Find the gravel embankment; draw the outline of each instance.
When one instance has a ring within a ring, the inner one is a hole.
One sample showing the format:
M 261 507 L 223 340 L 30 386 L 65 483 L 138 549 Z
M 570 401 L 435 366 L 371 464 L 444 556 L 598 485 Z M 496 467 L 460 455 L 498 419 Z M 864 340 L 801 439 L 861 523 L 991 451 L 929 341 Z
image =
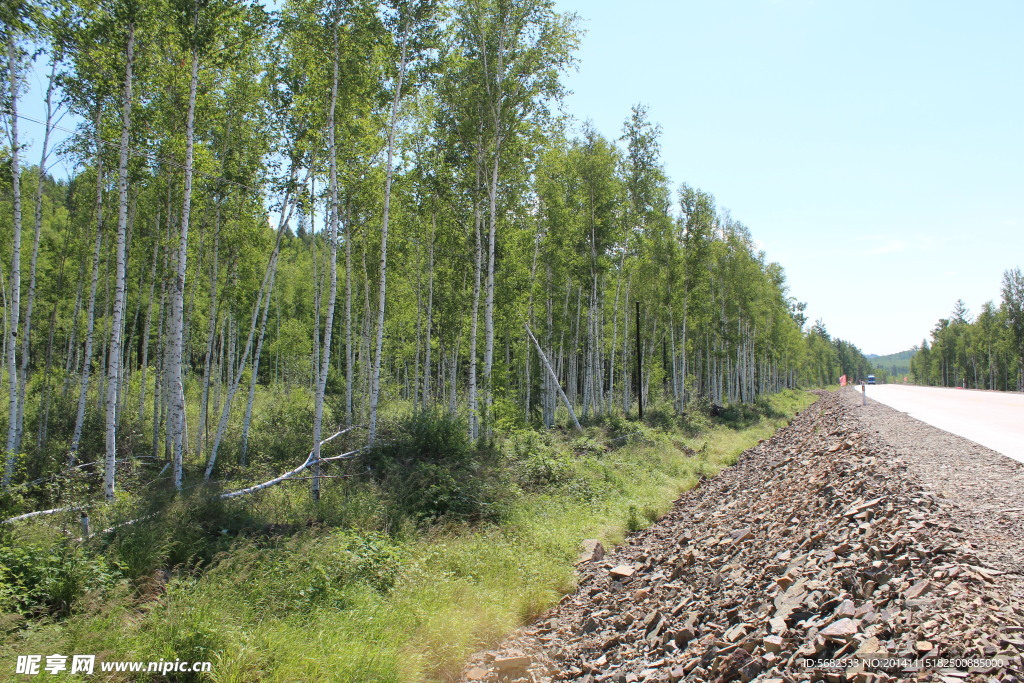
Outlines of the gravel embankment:
M 475 654 L 464 671 L 464 681 L 572 681 L 628 683 L 650 681 L 880 681 L 911 680 L 1024 682 L 1024 595 L 1021 590 L 1024 476 L 1018 464 L 877 404 L 864 407 L 849 393 L 826 394 L 772 438 L 743 454 L 738 464 L 683 495 L 664 518 L 603 558 L 600 550 L 580 565 L 578 590 L 541 618 L 492 650 Z M 959 659 L 940 667 L 937 658 Z

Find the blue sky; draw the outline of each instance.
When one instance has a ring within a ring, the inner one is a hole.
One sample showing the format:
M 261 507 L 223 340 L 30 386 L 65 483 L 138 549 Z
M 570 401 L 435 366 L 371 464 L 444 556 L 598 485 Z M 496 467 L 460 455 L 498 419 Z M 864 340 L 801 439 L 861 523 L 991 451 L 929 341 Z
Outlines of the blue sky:
M 852 341 L 868 353 L 891 353 L 918 344 L 961 297 L 975 314 L 985 300 L 998 299 L 1002 271 L 1024 263 L 1024 1 L 957 3 L 945 1 L 722 0 L 695 2 L 660 2 L 652 0 L 556 0 L 561 10 L 578 13 L 584 30 L 577 71 L 568 75 L 566 110 L 610 137 L 618 137 L 631 105 L 642 102 L 663 129 L 663 162 L 675 186 L 684 181 L 713 193 L 721 206 L 747 225 L 769 258 L 785 266 L 793 296 L 807 302 L 810 319 L 822 318 L 832 334 Z M 23 114 L 40 117 L 37 87 L 23 102 Z M 23 126 L 23 134 L 39 139 L 37 127 Z M 29 149 L 24 161 L 37 164 L 37 150 Z
M 1024 262 L 1024 2 L 836 2 L 828 0 L 742 0 L 691 2 L 557 0 L 560 9 L 578 13 L 587 32 L 579 52 L 579 71 L 569 76 L 566 109 L 608 136 L 618 136 L 631 105 L 643 102 L 663 129 L 663 162 L 675 185 L 683 180 L 708 191 L 750 229 L 769 257 L 785 266 L 793 295 L 808 303 L 811 319 L 821 317 L 832 334 L 852 341 L 868 353 L 891 353 L 918 344 L 961 297 L 975 313 L 984 301 L 998 298 L 1002 271 Z

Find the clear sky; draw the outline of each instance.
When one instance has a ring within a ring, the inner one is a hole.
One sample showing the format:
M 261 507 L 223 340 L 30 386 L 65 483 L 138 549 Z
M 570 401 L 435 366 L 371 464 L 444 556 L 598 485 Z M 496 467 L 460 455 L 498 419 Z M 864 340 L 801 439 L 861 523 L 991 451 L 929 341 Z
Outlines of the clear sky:
M 961 297 L 975 314 L 986 300 L 998 300 L 1002 271 L 1024 264 L 1024 4 L 1021 0 L 946 1 L 730 0 L 677 1 L 633 0 L 556 0 L 560 9 L 578 13 L 587 32 L 581 43 L 578 71 L 568 75 L 566 110 L 610 137 L 618 137 L 632 104 L 643 103 L 663 129 L 663 161 L 675 187 L 683 181 L 715 194 L 717 202 L 749 227 L 769 258 L 785 266 L 793 296 L 808 303 L 809 319 L 822 318 L 831 333 L 855 343 L 866 353 L 890 354 L 918 344 Z M 22 113 L 42 117 L 36 74 Z M 39 128 L 25 125 L 22 132 L 38 142 Z M 25 163 L 37 163 L 35 147 L 26 151 Z M 51 172 L 67 176 L 60 164 Z
M 986 300 L 998 299 L 1002 271 L 1024 262 L 1024 2 L 774 0 L 684 1 L 558 0 L 559 8 L 579 14 L 585 29 L 578 72 L 569 76 L 566 109 L 581 119 L 590 118 L 601 133 L 617 137 L 632 104 L 643 103 L 663 129 L 663 162 L 675 186 L 683 181 L 715 194 L 718 204 L 749 227 L 769 258 L 785 266 L 793 296 L 807 302 L 810 319 L 822 318 L 831 334 L 853 341 L 866 353 L 889 354 L 922 342 L 940 316 L 946 317 L 961 297 L 974 315 Z

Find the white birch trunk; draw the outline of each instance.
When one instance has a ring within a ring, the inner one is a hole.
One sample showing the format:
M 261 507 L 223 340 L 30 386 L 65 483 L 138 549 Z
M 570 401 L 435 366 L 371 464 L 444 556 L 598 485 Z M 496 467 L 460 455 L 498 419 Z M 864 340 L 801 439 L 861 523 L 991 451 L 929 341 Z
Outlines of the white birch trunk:
M 193 52 L 191 59 L 191 73 L 186 121 L 186 140 L 183 203 L 175 278 L 173 283 L 171 301 L 171 326 L 169 344 L 169 370 L 170 410 L 168 418 L 172 451 L 172 478 L 175 488 L 180 491 L 182 487 L 183 461 L 183 440 L 185 425 L 185 409 L 183 391 L 182 347 L 184 332 L 184 299 L 189 223 L 190 219 L 194 152 L 194 124 L 199 66 L 198 52 Z
M 140 421 L 143 416 L 146 391 L 146 376 L 148 368 L 149 352 L 149 342 L 151 329 L 153 301 L 155 293 L 157 266 L 159 241 L 154 237 L 152 264 L 150 274 L 150 288 L 144 324 L 144 329 L 141 342 L 142 346 L 142 353 L 139 396 L 138 414 Z
M 428 257 L 428 287 L 426 321 L 426 342 L 424 365 L 423 390 L 422 400 L 425 407 L 431 405 L 431 347 L 434 277 L 434 242 L 436 231 L 436 218 L 432 212 L 431 219 L 431 230 Z
M 469 361 L 468 396 L 469 437 L 474 442 L 478 437 L 477 384 L 477 356 L 478 324 L 482 269 L 482 249 L 480 223 L 482 219 L 478 207 L 475 218 L 475 256 L 474 281 L 470 336 L 468 355 Z
M 131 114 L 135 27 L 133 22 L 128 29 L 119 162 L 118 183 L 119 198 L 116 255 L 115 295 L 113 308 L 109 351 L 106 408 L 104 494 L 106 500 L 112 501 L 114 497 L 116 462 L 116 442 L 117 412 L 120 385 L 122 356 L 121 350 L 123 317 L 126 303 L 126 239 L 128 216 L 128 193 L 127 182 L 128 148 Z
M 582 432 L 583 430 L 576 416 L 571 403 L 558 382 L 557 377 L 541 348 L 539 343 L 533 334 L 528 325 L 525 325 L 528 334 L 535 346 L 542 362 L 547 369 L 553 382 L 564 402 L 571 418 L 578 431 Z
M 333 51 L 331 96 L 328 119 L 329 189 L 330 200 L 329 214 L 330 225 L 328 238 L 330 251 L 329 262 L 329 274 L 330 290 L 327 303 L 328 309 L 325 324 L 322 364 L 318 370 L 315 397 L 315 407 L 313 429 L 313 448 L 310 456 L 314 467 L 313 479 L 311 483 L 311 494 L 314 502 L 320 499 L 320 441 L 323 413 L 323 403 L 329 369 L 331 338 L 337 289 L 337 241 L 339 217 L 339 197 L 337 170 L 336 112 L 338 88 L 338 28 L 336 24 L 333 29 Z
M 351 214 L 346 205 L 345 240 L 345 327 L 346 395 L 345 399 L 346 411 L 346 426 L 352 426 L 354 408 L 353 401 L 353 388 L 355 349 L 353 345 L 352 322 L 352 277 L 351 244 L 352 235 L 351 226 Z
M 20 147 L 18 133 L 18 85 L 20 81 L 16 66 L 17 54 L 13 30 L 8 32 L 8 82 L 11 114 L 10 118 L 12 189 L 13 235 L 10 285 L 7 354 L 9 397 L 8 429 L 5 453 L 5 466 L 2 484 L 5 489 L 9 486 L 14 472 L 15 458 L 15 444 L 17 428 L 18 382 L 16 350 L 19 330 L 20 298 L 20 252 L 22 221 L 20 179 Z
M 13 452 L 20 452 L 22 439 L 27 382 L 27 372 L 29 363 L 31 327 L 36 289 L 37 266 L 42 219 L 43 192 L 49 139 L 52 127 L 52 96 L 56 66 L 55 60 L 51 67 L 45 99 L 45 119 L 38 180 L 35 196 L 34 231 L 32 254 L 30 260 L 30 279 L 23 326 L 21 359 L 18 379 L 19 391 L 17 417 L 17 432 Z
M 228 358 L 229 370 L 228 390 L 224 401 L 218 426 L 204 474 L 204 481 L 209 481 L 217 459 L 218 452 L 228 425 L 234 397 L 240 384 L 241 377 L 253 346 L 256 328 L 262 307 L 264 323 L 269 313 L 269 305 L 276 275 L 276 270 L 282 237 L 290 216 L 290 212 L 286 213 L 286 209 L 289 205 L 290 193 L 286 193 L 282 207 L 275 245 L 257 295 L 252 314 L 247 340 L 241 356 L 236 362 L 234 358 L 235 352 L 237 329 L 231 333 L 231 351 Z
M 207 341 L 204 356 L 204 363 L 198 425 L 196 432 L 196 454 L 202 453 L 207 431 L 209 394 L 215 341 L 217 329 L 217 298 L 220 216 L 221 208 L 218 201 L 210 279 L 210 309 L 208 319 Z
M 247 466 L 247 446 L 259 369 L 261 355 L 269 314 L 269 310 L 274 283 L 274 274 L 272 274 L 266 297 L 252 365 L 249 390 L 243 422 L 241 441 L 241 449 L 238 463 L 243 467 Z
M 91 368 L 95 323 L 95 307 L 98 284 L 101 255 L 103 217 L 103 170 L 101 144 L 99 136 L 100 122 L 100 109 L 98 105 L 95 114 L 95 141 L 97 153 L 96 172 L 97 176 L 96 201 L 96 236 L 94 244 L 90 290 L 87 307 L 86 334 L 76 419 L 69 455 L 69 467 L 74 465 L 77 455 L 83 426 Z
M 407 64 L 408 24 L 403 30 L 400 51 L 400 59 L 389 127 L 381 236 L 381 249 L 376 336 L 376 343 L 370 391 L 369 446 L 374 445 L 376 438 L 377 408 L 379 400 L 385 314 L 387 255 L 391 192 L 394 169 L 394 150 L 399 106 Z

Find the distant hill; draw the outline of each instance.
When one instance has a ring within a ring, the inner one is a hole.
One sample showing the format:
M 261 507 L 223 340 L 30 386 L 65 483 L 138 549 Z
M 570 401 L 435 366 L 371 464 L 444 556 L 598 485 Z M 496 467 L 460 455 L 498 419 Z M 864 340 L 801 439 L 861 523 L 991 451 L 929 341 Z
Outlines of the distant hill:
M 910 359 L 917 353 L 916 349 L 912 349 L 892 354 L 882 356 L 870 353 L 867 357 L 876 369 L 883 370 L 894 376 L 905 376 L 909 374 L 910 364 Z

